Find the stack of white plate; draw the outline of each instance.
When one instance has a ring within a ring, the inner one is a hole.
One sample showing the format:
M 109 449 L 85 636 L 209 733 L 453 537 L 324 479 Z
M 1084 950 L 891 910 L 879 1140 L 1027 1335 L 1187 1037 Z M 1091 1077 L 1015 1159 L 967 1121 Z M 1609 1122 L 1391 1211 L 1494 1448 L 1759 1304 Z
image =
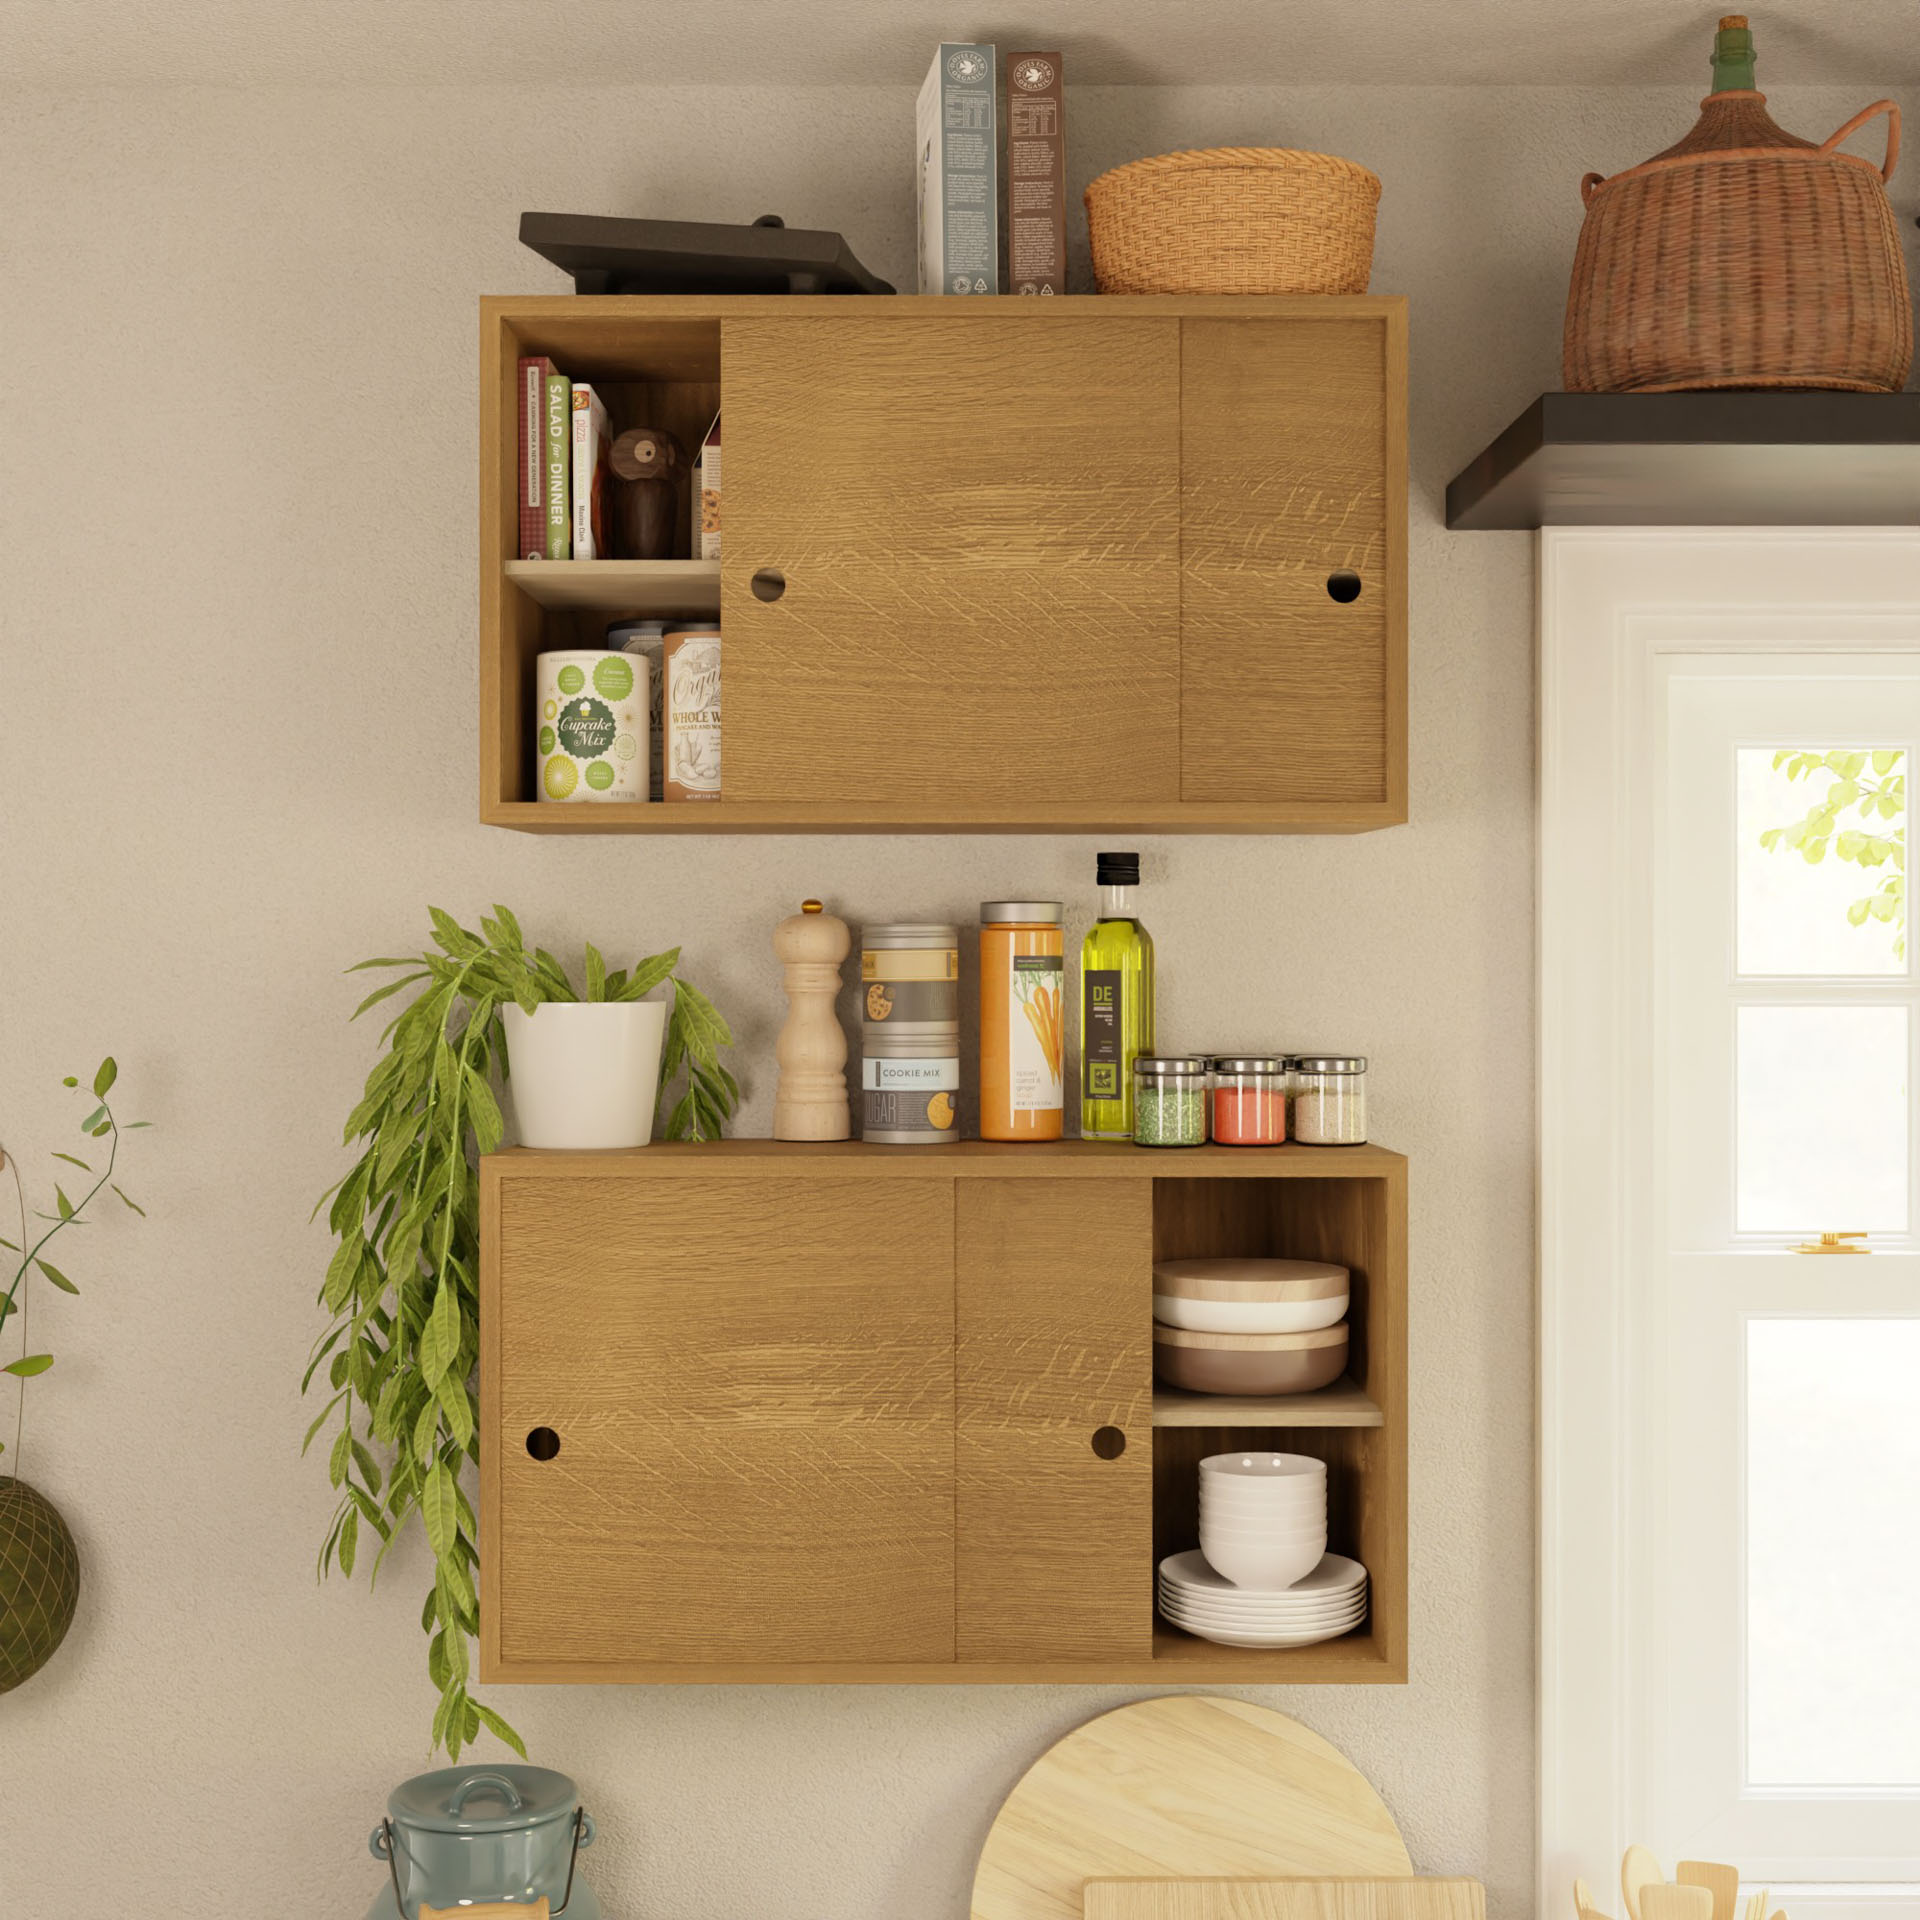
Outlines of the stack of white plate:
M 1234 1647 L 1261 1648 L 1300 1647 L 1346 1635 L 1364 1622 L 1367 1608 L 1367 1574 L 1361 1563 L 1337 1554 L 1326 1554 L 1310 1574 L 1286 1589 L 1270 1591 L 1237 1587 L 1212 1569 L 1198 1550 L 1170 1555 L 1159 1566 L 1158 1601 L 1161 1613 L 1173 1624 L 1202 1639 Z

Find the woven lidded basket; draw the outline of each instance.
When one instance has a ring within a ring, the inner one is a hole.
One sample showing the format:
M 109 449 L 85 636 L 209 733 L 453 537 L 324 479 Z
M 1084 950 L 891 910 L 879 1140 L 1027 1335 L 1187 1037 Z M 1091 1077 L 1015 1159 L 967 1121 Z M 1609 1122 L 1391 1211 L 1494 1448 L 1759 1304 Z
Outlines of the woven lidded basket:
M 1884 187 L 1898 158 L 1900 112 L 1891 100 L 1869 105 L 1818 147 L 1776 126 L 1760 92 L 1744 87 L 1709 94 L 1694 130 L 1663 153 L 1610 179 L 1591 173 L 1581 183 L 1587 211 L 1575 259 L 1563 340 L 1563 379 L 1568 391 L 1669 391 L 1717 388 L 1820 388 L 1897 392 L 1906 381 L 1914 350 L 1911 301 L 1896 224 Z M 1849 135 L 1882 113 L 1889 119 L 1883 165 L 1835 150 Z
M 1085 191 L 1096 284 L 1102 294 L 1359 294 L 1369 285 L 1380 180 L 1369 169 L 1333 156 L 1281 149 L 1225 148 L 1167 154 L 1130 163 L 1095 178 Z

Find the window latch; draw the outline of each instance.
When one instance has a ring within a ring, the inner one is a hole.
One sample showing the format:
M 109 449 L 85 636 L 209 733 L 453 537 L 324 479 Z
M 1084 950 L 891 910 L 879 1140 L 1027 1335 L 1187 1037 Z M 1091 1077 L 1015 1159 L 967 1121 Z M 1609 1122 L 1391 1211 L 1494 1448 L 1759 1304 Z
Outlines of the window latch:
M 1871 1250 L 1865 1245 L 1846 1244 L 1854 1241 L 1865 1242 L 1869 1235 L 1864 1231 L 1822 1231 L 1817 1241 L 1802 1242 L 1789 1249 L 1795 1253 L 1812 1255 L 1855 1254 L 1867 1254 Z

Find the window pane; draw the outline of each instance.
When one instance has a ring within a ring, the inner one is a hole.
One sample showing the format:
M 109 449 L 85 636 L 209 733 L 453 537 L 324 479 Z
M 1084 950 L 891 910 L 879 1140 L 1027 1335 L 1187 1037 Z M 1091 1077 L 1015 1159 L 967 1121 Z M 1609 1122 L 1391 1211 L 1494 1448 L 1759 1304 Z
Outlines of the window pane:
M 1737 749 L 1737 970 L 1744 975 L 1885 975 L 1905 972 L 1904 856 L 1906 815 L 1904 750 L 1880 749 Z
M 1737 1010 L 1737 1228 L 1744 1232 L 1836 1230 L 1904 1231 L 1908 1222 L 1907 1011 L 1900 1007 L 1746 1007 Z
M 1915 1632 L 1914 1605 L 1920 1585 L 1920 1425 L 1914 1418 L 1914 1382 L 1920 1378 L 1920 1319 L 1751 1319 L 1747 1326 L 1746 1459 L 1748 1778 L 1753 1786 L 1920 1786 L 1920 1633 Z

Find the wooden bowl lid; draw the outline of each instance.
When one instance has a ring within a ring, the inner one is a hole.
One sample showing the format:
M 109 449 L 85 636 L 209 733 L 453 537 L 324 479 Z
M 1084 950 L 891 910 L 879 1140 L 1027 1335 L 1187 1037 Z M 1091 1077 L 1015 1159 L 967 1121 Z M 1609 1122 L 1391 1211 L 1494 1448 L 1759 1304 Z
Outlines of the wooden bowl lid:
M 1350 1269 L 1326 1262 L 1261 1258 L 1210 1258 L 1161 1261 L 1154 1264 L 1154 1291 L 1168 1297 L 1248 1302 L 1269 1301 L 1301 1301 L 1332 1298 L 1350 1291 Z
M 1268 1352 L 1305 1351 L 1347 1346 L 1349 1337 L 1348 1326 L 1343 1322 L 1332 1327 L 1303 1332 L 1262 1334 L 1205 1332 L 1174 1327 L 1155 1321 L 1152 1336 L 1157 1345 L 1215 1350 Z

